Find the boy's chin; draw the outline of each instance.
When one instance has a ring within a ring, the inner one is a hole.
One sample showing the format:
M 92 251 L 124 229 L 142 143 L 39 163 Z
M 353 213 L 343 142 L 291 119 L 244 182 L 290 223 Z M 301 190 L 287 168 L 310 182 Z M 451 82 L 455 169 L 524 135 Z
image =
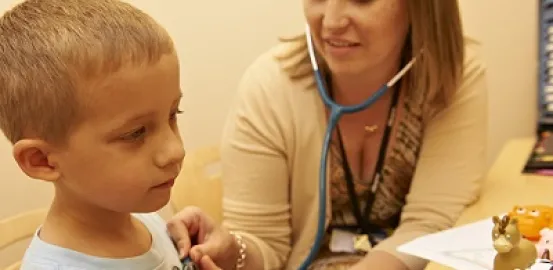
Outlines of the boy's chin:
M 137 213 L 147 213 L 159 211 L 169 203 L 170 196 L 165 197 L 167 198 L 163 198 L 159 197 L 148 201 L 135 208 L 132 212 Z

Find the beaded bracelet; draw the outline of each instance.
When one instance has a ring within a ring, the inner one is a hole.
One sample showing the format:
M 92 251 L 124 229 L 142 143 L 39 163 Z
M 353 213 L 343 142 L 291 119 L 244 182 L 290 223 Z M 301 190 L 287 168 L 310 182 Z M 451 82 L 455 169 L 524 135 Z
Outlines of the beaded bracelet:
M 246 245 L 241 235 L 238 234 L 234 232 L 230 232 L 231 236 L 232 234 L 239 247 L 239 254 L 235 267 L 236 270 L 242 269 L 245 266 L 246 262 Z

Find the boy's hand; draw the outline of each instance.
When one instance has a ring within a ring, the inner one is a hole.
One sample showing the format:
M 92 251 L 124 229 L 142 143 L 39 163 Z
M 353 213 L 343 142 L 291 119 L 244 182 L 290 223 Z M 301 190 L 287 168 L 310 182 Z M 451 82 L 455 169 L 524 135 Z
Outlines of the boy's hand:
M 191 260 L 203 266 L 206 255 L 209 260 L 206 267 L 210 267 L 210 261 L 214 262 L 215 267 L 219 267 L 223 269 L 233 269 L 237 261 L 239 254 L 239 247 L 234 237 L 224 227 L 219 226 L 200 209 L 196 207 L 186 207 L 168 221 L 167 226 L 170 236 L 177 244 L 180 258 L 190 256 Z M 220 269 L 218 268 L 204 268 L 207 269 Z

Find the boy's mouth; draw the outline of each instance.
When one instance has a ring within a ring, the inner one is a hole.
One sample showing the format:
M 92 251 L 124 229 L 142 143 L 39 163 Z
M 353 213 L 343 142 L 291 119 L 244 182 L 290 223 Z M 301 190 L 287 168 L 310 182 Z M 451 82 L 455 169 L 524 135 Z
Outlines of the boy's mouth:
M 175 183 L 175 179 L 173 179 L 175 178 L 171 179 L 161 184 L 154 186 L 153 189 L 167 188 L 171 188 L 174 184 Z

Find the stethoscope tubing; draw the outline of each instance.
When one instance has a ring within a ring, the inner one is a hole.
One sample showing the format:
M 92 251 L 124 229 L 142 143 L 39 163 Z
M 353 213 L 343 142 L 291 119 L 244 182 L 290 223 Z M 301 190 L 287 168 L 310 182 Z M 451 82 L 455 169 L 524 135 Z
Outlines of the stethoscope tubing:
M 354 113 L 361 111 L 369 107 L 375 102 L 407 72 L 414 63 L 416 58 L 414 58 L 408 63 L 386 84 L 381 87 L 371 96 L 361 103 L 349 106 L 344 106 L 337 103 L 330 97 L 330 93 L 327 91 L 322 74 L 319 69 L 312 40 L 310 28 L 307 24 L 305 31 L 309 55 L 313 70 L 317 88 L 320 95 L 324 103 L 330 110 L 330 114 L 327 127 L 325 133 L 321 154 L 321 159 L 319 169 L 319 208 L 317 229 L 314 243 L 308 255 L 299 268 L 301 270 L 307 270 L 310 265 L 314 260 L 316 256 L 324 238 L 326 217 L 327 172 L 328 157 L 333 131 L 336 127 L 338 122 L 342 115 Z

